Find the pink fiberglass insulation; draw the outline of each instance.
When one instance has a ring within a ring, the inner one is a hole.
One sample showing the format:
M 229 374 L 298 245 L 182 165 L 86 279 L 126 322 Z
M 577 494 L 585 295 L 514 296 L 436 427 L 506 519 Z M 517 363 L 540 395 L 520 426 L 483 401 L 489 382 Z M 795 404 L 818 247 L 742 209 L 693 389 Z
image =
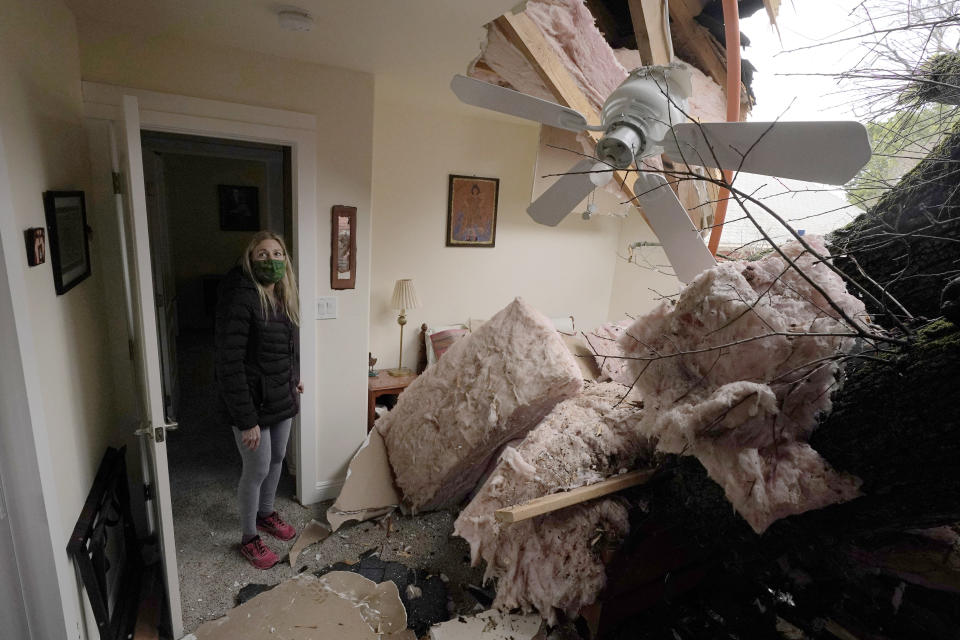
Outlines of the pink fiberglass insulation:
M 619 381 L 638 386 L 645 402 L 641 431 L 657 441 L 657 450 L 696 456 L 742 516 L 759 533 L 780 518 L 857 497 L 860 479 L 835 471 L 807 444 L 818 414 L 829 411 L 838 366 L 836 359 L 852 345 L 851 337 L 803 334 L 851 334 L 826 299 L 776 253 L 755 262 L 727 262 L 703 272 L 682 291 L 676 305 L 664 304 L 634 323 L 620 340 L 626 354 L 633 357 L 616 377 Z M 847 292 L 842 280 L 795 242 L 781 248 L 850 318 L 864 318 L 864 304 Z M 828 255 L 821 237 L 805 236 L 806 241 L 821 255 Z
M 603 35 L 596 26 L 594 17 L 581 0 L 531 0 L 526 3 L 524 12 L 540 29 L 567 69 L 571 72 L 579 87 L 598 110 L 612 91 L 627 78 L 627 70 L 620 64 Z
M 549 319 L 518 298 L 475 331 L 456 342 L 400 395 L 396 407 L 375 424 L 384 437 L 390 464 L 406 505 L 414 512 L 456 505 L 474 488 L 496 451 L 508 441 L 524 437 L 557 403 L 578 393 L 583 386 L 580 368 Z
M 525 4 L 524 13 L 540 30 L 563 66 L 567 69 L 580 89 L 598 112 L 607 97 L 627 76 L 627 71 L 618 61 L 613 51 L 595 25 L 595 19 L 581 0 L 531 0 Z M 488 25 L 487 41 L 481 55 L 470 66 L 468 74 L 484 81 L 507 86 L 523 93 L 553 102 L 557 99 L 524 55 L 508 39 L 495 24 Z M 583 153 L 593 154 L 595 143 L 587 134 L 581 132 L 577 137 Z
M 597 482 L 649 459 L 653 454 L 653 444 L 639 433 L 640 411 L 628 402 L 621 402 L 629 389 L 617 383 L 588 383 L 582 394 L 561 403 L 516 447 L 506 447 L 491 475 L 455 522 L 455 533 L 470 542 L 473 565 L 484 559 L 487 565 L 485 579 L 497 578 L 496 607 L 534 609 L 553 623 L 557 610 L 572 614 L 594 601 L 605 583 L 605 569 L 592 544 L 601 530 L 610 539 L 619 539 L 628 533 L 627 511 L 616 499 L 602 499 L 512 524 L 499 523 L 494 516 L 496 510 L 548 494 Z

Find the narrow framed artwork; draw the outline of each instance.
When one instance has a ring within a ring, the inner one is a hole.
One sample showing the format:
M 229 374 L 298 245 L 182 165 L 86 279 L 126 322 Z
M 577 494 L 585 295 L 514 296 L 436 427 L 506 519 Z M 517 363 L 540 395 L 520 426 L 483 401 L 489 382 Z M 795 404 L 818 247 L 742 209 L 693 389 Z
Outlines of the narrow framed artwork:
M 55 287 L 57 295 L 62 295 L 91 275 L 91 263 L 88 239 L 84 191 L 46 191 L 43 195 L 45 215 L 49 235 L 50 253 Z
M 221 230 L 236 231 L 260 231 L 259 200 L 259 189 L 255 186 L 218 185 L 218 192 L 220 223 Z
M 28 266 L 37 266 L 46 263 L 45 252 L 45 229 L 42 227 L 29 228 L 24 231 L 26 251 L 28 262 Z
M 481 247 L 494 247 L 495 243 L 499 182 L 499 178 L 484 178 L 451 174 L 449 177 L 446 246 Z
M 332 208 L 331 222 L 331 289 L 354 289 L 356 280 L 357 214 L 356 207 L 337 205 Z

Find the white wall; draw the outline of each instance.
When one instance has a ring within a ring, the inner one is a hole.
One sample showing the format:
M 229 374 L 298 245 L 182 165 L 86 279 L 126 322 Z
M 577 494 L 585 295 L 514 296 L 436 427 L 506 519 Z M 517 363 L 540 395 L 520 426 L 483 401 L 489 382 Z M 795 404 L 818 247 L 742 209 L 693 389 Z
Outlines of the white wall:
M 367 328 L 369 313 L 369 279 L 373 94 L 372 75 L 170 38 L 144 35 L 130 30 L 118 31 L 108 24 L 81 18 L 79 25 L 82 74 L 84 80 L 170 93 L 315 114 L 318 122 L 317 183 L 317 238 L 302 240 L 304 247 L 316 246 L 318 295 L 332 295 L 329 285 L 330 208 L 339 204 L 358 207 L 358 248 L 357 289 L 337 292 L 339 319 L 322 321 L 317 324 L 319 366 L 317 387 L 306 392 L 318 394 L 317 454 L 320 488 L 336 492 L 348 459 L 365 434 Z M 305 321 L 311 322 L 312 308 L 304 310 Z
M 28 612 L 36 637 L 81 637 L 80 604 L 65 551 L 66 542 L 86 497 L 105 447 L 114 443 L 116 423 L 107 346 L 106 311 L 101 302 L 106 280 L 100 253 L 105 249 L 98 235 L 99 221 L 94 215 L 87 218 L 94 231 L 91 246 L 93 275 L 63 296 L 55 294 L 49 250 L 46 264 L 27 268 L 21 232 L 28 227 L 46 226 L 41 194 L 49 189 L 86 189 L 89 182 L 88 156 L 81 121 L 80 71 L 77 33 L 73 15 L 60 0 L 3 0 L 0 10 L 0 129 L 3 133 L 7 170 L 9 174 L 11 219 L 5 220 L 3 241 L 8 267 L 5 272 L 16 317 L 22 378 L 5 382 L 3 392 L 22 384 L 27 402 L 8 424 L 4 415 L 3 430 L 29 430 L 35 440 L 26 447 L 36 460 L 21 460 L 23 473 L 13 475 L 18 484 L 27 483 L 39 499 L 32 509 L 46 510 L 45 519 L 32 534 L 37 545 L 49 533 L 48 560 L 38 568 L 55 577 L 68 599 L 60 603 L 57 593 L 34 593 L 39 614 Z M 8 495 L 18 489 L 4 476 Z M 16 360 L 5 360 L 4 368 L 10 365 L 16 373 Z M 23 400 L 13 395 L 11 402 Z
M 659 304 L 662 296 L 675 294 L 681 287 L 661 247 L 657 246 L 647 246 L 634 249 L 634 259 L 630 261 L 629 245 L 638 242 L 659 243 L 657 238 L 635 208 L 627 218 L 621 221 L 608 314 L 608 320 L 615 322 L 642 315 L 651 311 Z
M 584 222 L 577 212 L 554 229 L 535 224 L 524 211 L 530 202 L 539 138 L 539 126 L 478 117 L 466 112 L 423 104 L 410 95 L 402 77 L 377 77 L 374 133 L 373 228 L 370 335 L 371 350 L 379 359 L 378 367 L 395 367 L 399 354 L 399 331 L 396 312 L 389 307 L 395 280 L 412 277 L 423 307 L 409 312 L 404 339 L 404 363 L 415 366 L 419 325 L 465 322 L 469 318 L 487 319 L 519 295 L 548 316 L 575 315 L 578 327 L 590 328 L 607 320 L 619 221 L 608 216 Z M 474 175 L 501 179 L 495 248 L 445 247 L 448 174 Z M 536 172 L 542 174 L 561 172 L 579 160 L 573 154 L 546 149 Z

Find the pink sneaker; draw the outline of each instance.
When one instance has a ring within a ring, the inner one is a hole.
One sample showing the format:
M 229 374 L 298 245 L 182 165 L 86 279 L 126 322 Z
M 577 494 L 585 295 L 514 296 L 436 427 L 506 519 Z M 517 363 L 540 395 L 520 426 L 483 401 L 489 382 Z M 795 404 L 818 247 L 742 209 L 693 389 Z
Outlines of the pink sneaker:
M 256 522 L 257 529 L 283 541 L 288 541 L 296 536 L 296 531 L 294 527 L 282 520 L 275 510 L 271 514 L 264 518 L 257 517 Z
M 259 536 L 257 536 L 245 544 L 240 544 L 240 553 L 255 567 L 259 569 L 268 569 L 275 565 L 279 560 L 278 556 L 265 545 Z

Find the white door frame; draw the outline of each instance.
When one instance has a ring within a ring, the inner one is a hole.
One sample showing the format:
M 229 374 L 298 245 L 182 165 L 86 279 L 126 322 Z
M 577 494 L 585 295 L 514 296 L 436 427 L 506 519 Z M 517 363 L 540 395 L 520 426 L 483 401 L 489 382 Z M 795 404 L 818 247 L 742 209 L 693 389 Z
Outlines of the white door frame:
M 301 378 L 307 390 L 315 390 L 317 379 L 317 334 L 313 311 L 317 294 L 317 175 L 316 160 L 317 124 L 315 115 L 142 90 L 91 82 L 83 82 L 84 117 L 120 121 L 123 94 L 136 96 L 140 106 L 141 129 L 276 144 L 291 147 L 291 165 L 293 196 L 293 234 L 300 291 L 301 315 L 300 339 L 301 345 Z M 323 499 L 317 481 L 317 392 L 307 392 L 302 398 L 295 454 L 297 458 L 297 498 L 304 506 Z

